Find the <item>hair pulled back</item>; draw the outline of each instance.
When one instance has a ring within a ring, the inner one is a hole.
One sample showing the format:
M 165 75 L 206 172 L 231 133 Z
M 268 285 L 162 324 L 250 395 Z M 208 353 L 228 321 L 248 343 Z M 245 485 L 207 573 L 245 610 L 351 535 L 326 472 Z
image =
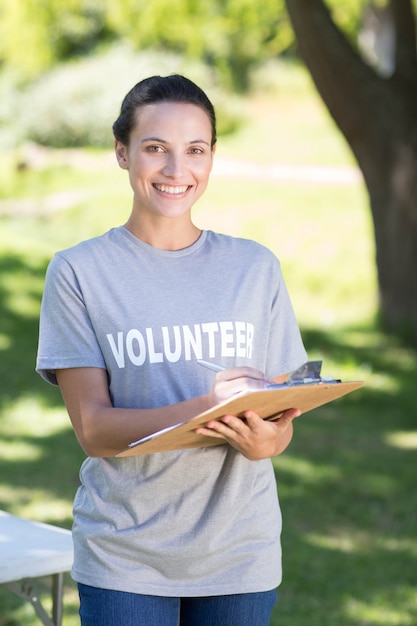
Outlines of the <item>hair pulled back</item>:
M 122 102 L 120 113 L 112 128 L 115 138 L 128 147 L 131 133 L 136 123 L 136 111 L 141 106 L 165 102 L 191 104 L 198 106 L 206 112 L 211 123 L 212 131 L 212 148 L 216 142 L 216 119 L 214 107 L 204 91 L 192 81 L 178 74 L 174 74 L 166 77 L 154 76 L 145 79 L 137 83 L 127 94 Z

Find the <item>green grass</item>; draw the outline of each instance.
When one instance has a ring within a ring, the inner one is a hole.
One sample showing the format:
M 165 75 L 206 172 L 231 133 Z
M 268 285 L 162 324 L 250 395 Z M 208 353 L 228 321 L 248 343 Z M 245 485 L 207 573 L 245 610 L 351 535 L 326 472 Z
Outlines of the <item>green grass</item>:
M 417 623 L 417 550 L 415 480 L 417 437 L 415 391 L 417 354 L 395 338 L 381 334 L 375 321 L 377 296 L 372 227 L 366 194 L 359 180 L 346 184 L 273 180 L 246 176 L 215 175 L 207 192 L 195 210 L 195 221 L 201 226 L 256 239 L 273 249 L 280 258 L 310 356 L 324 359 L 324 374 L 366 380 L 364 389 L 300 418 L 295 424 L 295 437 L 289 449 L 274 461 L 283 514 L 284 577 L 272 626 L 411 626 Z M 16 514 L 70 528 L 72 504 L 83 454 L 77 444 L 57 390 L 42 382 L 34 372 L 39 308 L 46 265 L 53 252 L 124 221 L 130 210 L 130 193 L 126 178 L 108 153 L 60 153 L 37 169 L 15 170 L 16 155 L 0 155 L 0 180 L 6 202 L 0 206 L 0 285 L 0 508 Z M 351 167 L 353 161 L 302 71 L 280 67 L 272 89 L 260 91 L 245 103 L 249 123 L 237 135 L 220 140 L 217 156 L 219 163 L 227 159 L 244 159 L 266 167 L 274 163 Z M 33 608 L 0 589 L 0 626 L 36 626 Z M 64 626 L 78 625 L 76 585 L 66 576 Z M 47 580 L 41 580 L 42 597 L 48 606 Z

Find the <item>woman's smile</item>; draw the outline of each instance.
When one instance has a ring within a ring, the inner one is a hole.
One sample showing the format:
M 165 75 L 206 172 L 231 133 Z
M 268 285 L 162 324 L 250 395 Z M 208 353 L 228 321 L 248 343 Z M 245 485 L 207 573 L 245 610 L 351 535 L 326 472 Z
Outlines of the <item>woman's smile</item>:
M 191 189 L 191 185 L 175 186 L 164 184 L 160 184 L 154 183 L 153 185 L 156 190 L 162 193 L 168 194 L 171 195 L 177 195 L 185 193 L 190 187 Z

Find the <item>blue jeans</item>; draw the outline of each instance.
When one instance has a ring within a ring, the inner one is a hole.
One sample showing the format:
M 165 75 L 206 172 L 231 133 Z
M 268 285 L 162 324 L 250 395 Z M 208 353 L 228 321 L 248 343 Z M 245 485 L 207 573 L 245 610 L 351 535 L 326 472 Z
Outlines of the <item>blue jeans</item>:
M 163 597 L 137 594 L 101 589 L 79 584 L 81 626 L 269 626 L 271 613 L 277 598 L 276 590 L 266 592 L 256 593 L 201 597 Z

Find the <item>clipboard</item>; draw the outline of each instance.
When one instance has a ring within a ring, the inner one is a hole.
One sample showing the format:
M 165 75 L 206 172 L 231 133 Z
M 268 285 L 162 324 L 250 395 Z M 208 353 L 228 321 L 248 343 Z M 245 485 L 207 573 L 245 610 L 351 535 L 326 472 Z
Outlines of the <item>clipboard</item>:
M 352 392 L 364 385 L 363 381 L 343 382 L 336 380 L 327 381 L 317 376 L 315 380 L 310 378 L 305 379 L 293 378 L 294 382 L 276 384 L 262 390 L 246 392 L 227 400 L 185 422 L 164 429 L 130 444 L 128 448 L 116 454 L 115 457 L 126 457 L 159 452 L 219 445 L 225 444 L 227 441 L 196 434 L 195 429 L 213 419 L 219 419 L 228 413 L 242 418 L 245 410 L 253 410 L 262 418 L 268 420 L 278 419 L 285 410 L 292 408 L 299 408 L 303 414 Z

